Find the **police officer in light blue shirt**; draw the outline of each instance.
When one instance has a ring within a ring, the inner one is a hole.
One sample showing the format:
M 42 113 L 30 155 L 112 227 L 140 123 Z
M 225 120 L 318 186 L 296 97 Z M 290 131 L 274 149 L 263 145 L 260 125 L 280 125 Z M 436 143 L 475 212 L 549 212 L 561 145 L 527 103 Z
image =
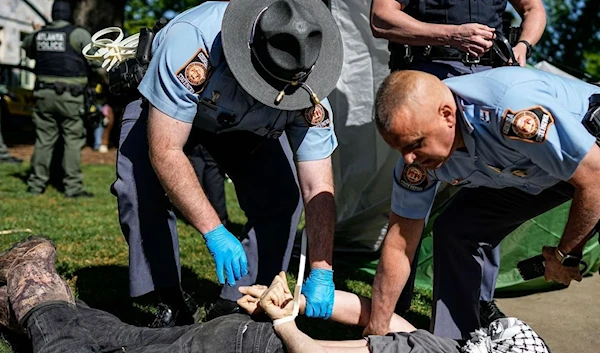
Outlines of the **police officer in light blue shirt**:
M 478 293 L 481 280 L 482 255 L 485 249 L 498 245 L 502 239 L 524 222 L 573 198 L 573 203 L 564 235 L 557 247 L 545 247 L 546 279 L 568 284 L 572 280 L 582 280 L 578 268 L 568 266 L 563 260 L 565 255 L 580 256 L 587 235 L 600 218 L 600 190 L 595 177 L 600 170 L 600 149 L 595 145 L 596 140 L 581 123 L 589 107 L 589 97 L 600 92 L 599 87 L 535 70 L 515 67 L 507 67 L 441 81 L 432 75 L 410 71 L 391 74 L 382 85 L 377 97 L 376 120 L 382 136 L 391 147 L 400 151 L 402 156 L 395 169 L 390 224 L 373 290 L 374 307 L 370 325 L 372 331 L 380 330 L 410 272 L 409 261 L 413 256 L 439 183 L 443 181 L 464 186 L 434 223 L 434 301 L 432 327 L 434 334 L 457 339 L 467 338 L 469 332 L 479 327 Z
M 503 64 L 499 57 L 492 48 L 494 40 L 502 34 L 508 38 L 507 28 L 503 28 L 503 16 L 508 5 L 508 0 L 464 0 L 460 1 L 420 0 L 373 0 L 370 22 L 374 36 L 389 39 L 390 61 L 389 66 L 392 71 L 409 69 L 430 73 L 441 79 L 484 71 Z M 532 51 L 532 47 L 538 42 L 544 32 L 546 21 L 545 10 L 542 0 L 509 0 L 512 6 L 522 19 L 520 33 L 512 48 L 519 66 L 524 66 Z M 504 315 L 497 308 L 493 299 L 500 261 L 500 248 L 496 247 L 484 255 L 484 270 L 480 296 L 482 321 L 487 324 Z M 400 313 L 409 309 L 418 258 L 414 258 L 412 275 L 399 300 L 397 309 Z M 458 189 L 445 187 L 445 191 L 438 196 L 438 202 L 443 201 L 455 194 Z
M 268 284 L 279 271 L 287 269 L 302 208 L 301 198 L 306 206 L 306 231 L 308 236 L 311 271 L 303 290 L 307 298 L 309 316 L 327 318 L 331 315 L 334 287 L 331 261 L 334 223 L 333 182 L 330 156 L 337 146 L 333 125 L 333 115 L 326 97 L 334 88 L 341 71 L 343 54 L 340 34 L 331 14 L 320 0 L 236 0 L 229 2 L 206 2 L 179 15 L 160 31 L 153 42 L 153 57 L 139 90 L 144 99 L 132 102 L 124 113 L 114 191 L 118 195 L 120 223 L 129 245 L 130 259 L 130 295 L 138 296 L 157 290 L 163 302 L 169 302 L 167 314 L 160 313 L 155 327 L 189 323 L 189 315 L 185 320 L 177 318 L 178 313 L 185 313 L 185 304 L 180 285 L 180 268 L 176 219 L 171 207 L 171 202 L 203 236 L 216 265 L 217 279 L 224 285 L 219 299 L 208 314 L 212 317 L 237 311 L 236 300 L 242 296 L 236 288 L 256 283 Z M 224 227 L 206 197 L 184 152 L 184 147 L 202 144 L 234 182 L 240 205 L 249 219 L 239 240 Z

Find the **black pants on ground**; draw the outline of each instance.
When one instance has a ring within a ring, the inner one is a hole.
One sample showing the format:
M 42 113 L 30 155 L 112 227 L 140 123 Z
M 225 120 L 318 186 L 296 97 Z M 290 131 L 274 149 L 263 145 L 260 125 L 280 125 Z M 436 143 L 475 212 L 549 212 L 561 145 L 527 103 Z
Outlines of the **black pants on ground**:
M 282 343 L 273 330 L 271 323 L 262 323 L 253 321 L 246 315 L 239 314 L 227 315 L 205 323 L 179 327 L 155 329 L 138 327 L 123 323 L 116 317 L 106 312 L 88 307 L 85 303 L 78 301 L 75 307 L 64 303 L 57 303 L 37 308 L 24 323 L 32 343 L 34 353 L 89 353 L 94 352 L 111 353 L 115 352 L 146 353 L 212 353 L 216 352 L 227 353 L 283 353 Z

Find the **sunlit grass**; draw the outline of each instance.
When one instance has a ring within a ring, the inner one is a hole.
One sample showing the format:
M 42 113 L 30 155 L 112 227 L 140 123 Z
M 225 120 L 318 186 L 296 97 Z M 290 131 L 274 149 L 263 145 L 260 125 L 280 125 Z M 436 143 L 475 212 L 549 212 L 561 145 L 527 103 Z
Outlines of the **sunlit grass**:
M 110 194 L 109 188 L 115 177 L 114 166 L 100 165 L 83 165 L 85 189 L 94 193 L 96 197 L 89 199 L 66 199 L 62 193 L 50 186 L 43 195 L 35 196 L 26 192 L 25 178 L 28 166 L 0 165 L 0 231 L 14 231 L 0 236 L 0 249 L 6 248 L 29 234 L 27 230 L 50 237 L 56 244 L 58 249 L 57 268 L 72 286 L 77 296 L 91 306 L 106 310 L 132 324 L 147 325 L 155 309 L 153 305 L 155 298 L 151 295 L 133 302 L 128 298 L 127 245 L 119 227 L 116 198 Z M 203 309 L 217 298 L 219 291 L 212 260 L 199 233 L 181 219 L 178 223 L 180 239 L 183 285 L 185 290 L 190 293 Z M 347 339 L 360 337 L 361 329 L 346 327 L 319 320 L 303 320 L 299 323 L 309 334 L 322 339 Z M 335 270 L 336 288 L 349 290 L 362 295 L 370 296 L 372 278 L 357 270 L 341 266 Z M 240 229 L 246 219 L 237 202 L 232 184 L 226 183 L 228 213 L 233 229 Z M 426 327 L 430 309 L 431 297 L 426 294 L 417 297 L 409 317 L 421 327 Z M 25 352 L 31 350 L 23 340 L 8 334 L 8 343 L 0 339 L 0 353 Z M 297 266 L 293 262 L 290 277 L 293 281 Z

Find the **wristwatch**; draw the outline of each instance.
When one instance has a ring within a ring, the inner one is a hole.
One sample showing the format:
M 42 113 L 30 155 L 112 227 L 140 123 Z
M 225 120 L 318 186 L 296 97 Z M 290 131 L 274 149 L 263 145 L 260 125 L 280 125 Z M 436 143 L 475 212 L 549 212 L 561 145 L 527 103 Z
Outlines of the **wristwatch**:
M 528 41 L 524 40 L 520 40 L 516 43 L 521 43 L 525 44 L 526 48 L 526 58 L 530 58 L 532 54 L 532 46 Z
M 555 248 L 555 255 L 557 259 L 563 266 L 568 267 L 579 267 L 582 261 L 582 259 L 581 255 L 571 254 L 563 254 L 558 248 Z

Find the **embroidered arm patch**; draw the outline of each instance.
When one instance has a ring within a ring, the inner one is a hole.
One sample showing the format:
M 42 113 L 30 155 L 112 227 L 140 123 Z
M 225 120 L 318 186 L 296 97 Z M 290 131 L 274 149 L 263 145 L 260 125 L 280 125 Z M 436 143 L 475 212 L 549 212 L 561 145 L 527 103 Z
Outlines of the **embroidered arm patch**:
M 508 108 L 504 113 L 502 123 L 502 134 L 511 139 L 524 141 L 530 143 L 542 143 L 546 141 L 547 133 L 550 126 L 554 123 L 554 119 L 550 112 L 540 106 L 538 106 L 514 112 Z
M 331 123 L 328 110 L 320 104 L 316 105 L 306 109 L 302 110 L 302 115 L 305 121 L 309 127 L 325 128 L 329 127 Z
M 400 186 L 408 190 L 412 191 L 421 192 L 428 186 L 429 182 L 429 177 L 424 167 L 416 163 L 404 166 L 401 174 L 399 180 Z
M 208 79 L 213 71 L 207 54 L 204 48 L 200 48 L 194 55 L 176 74 L 177 79 L 191 92 L 195 94 L 202 92 Z

